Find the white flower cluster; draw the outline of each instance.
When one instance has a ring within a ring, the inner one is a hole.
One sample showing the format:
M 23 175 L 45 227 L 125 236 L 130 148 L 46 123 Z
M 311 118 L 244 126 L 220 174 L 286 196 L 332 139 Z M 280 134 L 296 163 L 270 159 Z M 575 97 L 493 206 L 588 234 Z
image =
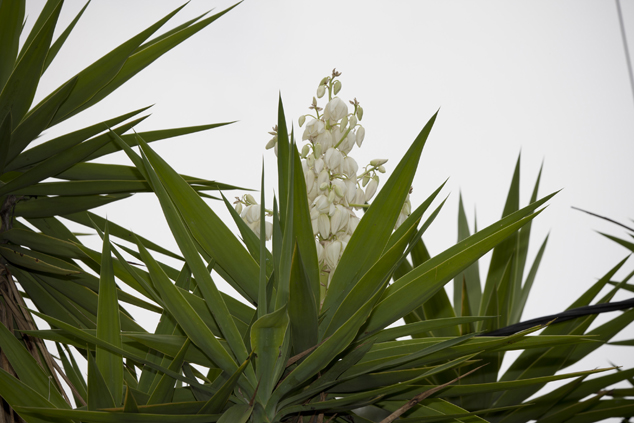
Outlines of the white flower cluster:
M 374 159 L 360 171 L 357 162 L 349 155 L 355 146 L 361 147 L 365 137 L 365 128 L 359 123 L 363 116 L 363 110 L 356 98 L 348 104 L 336 96 L 342 87 L 341 82 L 337 78 L 341 74 L 334 69 L 332 75 L 322 79 L 317 89 L 317 98 L 314 97 L 310 108 L 315 113 L 304 115 L 299 118 L 299 126 L 304 128 L 302 140 L 307 141 L 300 153 L 310 209 L 312 224 L 319 260 L 319 264 L 323 274 L 328 274 L 328 282 L 360 220 L 354 211 L 366 207 L 376 192 L 379 184 L 379 173 L 385 173 L 386 159 Z M 242 217 L 254 231 L 259 232 L 259 208 L 251 196 L 244 196 L 242 200 L 238 199 L 236 208 L 240 207 Z M 408 196 L 397 222 L 396 228 L 410 215 L 411 206 Z M 274 137 L 266 144 L 266 149 L 274 148 L 277 155 L 277 126 L 270 133 Z M 318 106 L 318 99 L 327 95 L 328 101 L 324 108 Z M 252 207 L 256 207 L 257 211 L 250 212 Z M 242 210 L 242 204 L 247 207 Z
M 255 233 L 260 238 L 260 221 L 261 219 L 260 206 L 250 194 L 246 194 L 241 198 L 236 198 L 235 204 L 235 209 L 240 215 L 242 219 Z M 265 221 L 265 232 L 266 240 L 270 240 L 272 235 L 272 223 Z

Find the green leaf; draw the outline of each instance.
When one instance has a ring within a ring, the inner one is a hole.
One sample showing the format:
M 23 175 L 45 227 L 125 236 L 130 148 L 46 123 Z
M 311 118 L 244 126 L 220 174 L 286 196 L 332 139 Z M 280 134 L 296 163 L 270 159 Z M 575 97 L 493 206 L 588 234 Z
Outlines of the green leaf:
M 109 120 L 66 134 L 45 142 L 23 152 L 9 163 L 6 170 L 25 170 L 37 163 L 47 159 L 84 141 L 106 130 L 110 127 L 114 127 L 127 120 L 148 109 L 150 107 L 145 107 Z
M 389 325 L 416 308 L 430 298 L 452 278 L 518 229 L 538 215 L 541 211 L 533 212 L 555 194 L 551 194 L 490 226 L 484 229 L 429 260 L 389 286 L 367 322 L 364 332 L 369 335 Z
M 59 256 L 67 258 L 86 258 L 85 254 L 74 244 L 70 242 L 58 239 L 54 237 L 15 227 L 0 234 L 0 239 L 9 241 L 14 244 L 26 246 L 33 250 L 39 251 L 46 254 Z M 76 270 L 79 271 L 78 267 Z
M 139 239 L 144 246 L 149 249 L 180 260 L 184 260 L 181 256 L 170 251 L 138 235 L 133 232 L 118 225 L 112 222 L 108 222 L 109 227 L 112 235 L 129 242 L 135 243 L 135 239 Z M 79 213 L 65 214 L 63 217 L 72 221 L 88 227 L 93 228 L 93 224 L 96 224 L 102 231 L 105 227 L 105 219 L 91 212 L 77 212 Z
M 274 371 L 278 360 L 283 358 L 279 357 L 282 346 L 289 322 L 286 306 L 261 317 L 253 324 L 250 334 L 251 346 L 256 355 L 255 362 L 259 384 L 258 395 L 264 405 L 267 403 L 272 391 L 276 384 L 275 375 Z
M 144 141 L 148 143 L 198 132 L 224 126 L 234 122 L 225 122 L 223 123 L 210 124 L 186 127 L 150 131 L 133 134 L 122 135 L 121 139 L 130 147 L 138 145 L 138 137 L 142 137 Z M 86 158 L 86 161 L 90 161 L 108 154 L 119 151 L 123 148 L 119 143 L 111 143 L 103 146 Z M 118 135 L 121 132 L 115 131 Z
M 106 223 L 102 254 L 101 269 L 99 288 L 97 318 L 97 338 L 117 347 L 121 348 L 121 333 L 118 301 L 111 255 L 108 227 Z M 123 360 L 121 355 L 96 346 L 96 363 L 114 400 L 115 405 L 120 405 L 123 400 Z
M 165 403 L 171 402 L 174 394 L 176 380 L 167 375 L 163 375 L 151 395 L 146 405 Z M 180 372 L 184 362 L 186 352 L 191 342 L 189 338 L 186 339 L 178 353 L 174 358 L 169 367 L 170 370 L 176 372 Z
M 48 399 L 56 408 L 70 408 L 52 380 L 39 365 L 31 354 L 15 336 L 6 328 L 4 324 L 0 324 L 0 348 L 8 360 L 19 379 L 43 397 Z
M 245 298 L 253 303 L 257 297 L 257 282 L 259 278 L 259 267 L 255 261 L 223 222 L 188 184 L 139 137 L 143 150 L 174 205 L 182 217 L 193 237 L 200 245 L 216 262 L 223 269 L 228 273 L 233 282 L 232 286 L 238 290 Z
M 11 147 L 7 156 L 7 160 L 12 160 L 19 154 L 50 125 L 50 123 L 59 108 L 66 100 L 75 86 L 77 79 L 73 78 L 65 84 L 53 95 L 46 101 L 39 104 L 36 108 L 31 110 L 23 120 L 18 124 L 13 133 Z
M 11 112 L 13 124 L 15 128 L 22 120 L 32 103 L 42 72 L 44 61 L 49 48 L 61 7 L 61 3 L 55 6 L 53 11 L 32 41 L 23 48 L 23 52 L 0 94 L 0 119 L 3 120 L 5 115 Z M 9 24 L 8 32 L 12 30 L 15 24 Z M 18 8 L 23 8 L 23 2 L 19 1 Z
M 4 173 L 10 146 L 11 144 L 11 135 L 12 117 L 11 113 L 7 113 L 5 117 L 0 122 L 0 176 Z
M 181 6 L 156 23 L 132 38 L 122 44 L 86 68 L 76 75 L 78 80 L 76 85 L 69 97 L 59 110 L 50 125 L 54 125 L 78 113 L 93 104 L 90 100 L 96 95 L 109 83 L 113 80 L 122 69 L 129 57 L 137 48 L 142 43 L 162 26 L 178 12 L 184 6 Z M 42 101 L 48 100 L 48 97 Z
M 172 315 L 190 339 L 221 368 L 226 372 L 230 374 L 234 373 L 238 367 L 234 359 L 222 346 L 204 322 L 182 295 L 180 291 L 173 285 L 163 271 L 152 257 L 143 246 L 139 244 L 139 249 L 147 266 L 156 289 L 159 293 L 165 304 L 166 308 Z M 251 389 L 248 384 L 241 383 L 241 386 L 246 389 Z
M 251 356 L 249 356 L 249 360 L 246 360 L 229 379 L 227 379 L 217 392 L 208 400 L 197 414 L 220 414 L 225 407 L 236 386 L 240 376 L 246 368 Z
M 477 312 L 480 306 L 482 291 L 479 273 L 479 262 L 477 261 L 454 278 L 454 290 L 453 297 L 455 310 L 457 315 L 461 316 L 461 305 L 463 304 L 462 291 L 464 282 L 466 285 L 469 309 L 473 312 Z M 459 197 L 458 222 L 458 237 L 457 241 L 460 242 L 467 238 L 471 235 L 466 214 L 464 208 L 462 193 Z
M 331 314 L 335 312 L 345 297 L 360 278 L 374 265 L 381 254 L 393 230 L 394 225 L 410 188 L 423 148 L 437 116 L 437 112 L 427 123 L 375 199 L 359 223 L 343 254 L 328 288 L 327 294 L 322 307 L 326 314 Z
M 198 32 L 237 6 L 237 4 L 218 13 L 166 37 L 162 36 L 159 42 L 154 40 L 147 42 L 139 48 L 138 46 L 131 50 L 126 49 L 125 53 L 121 52 L 121 59 L 124 54 L 129 55 L 118 70 L 106 84 L 87 101 L 78 108 L 73 114 L 92 106 L 107 96 L 161 56 L 170 50 Z M 151 28 L 158 28 L 184 6 L 182 6 Z M 97 69 L 101 68 L 96 65 L 100 62 L 96 62 L 93 66 Z
M 216 421 L 219 423 L 246 423 L 251 415 L 253 409 L 253 405 L 243 404 L 236 404 L 223 413 L 221 417 Z
M 66 275 L 77 274 L 81 272 L 81 269 L 60 259 L 20 247 L 16 246 L 11 246 L 4 244 L 8 246 L 0 246 L 0 255 L 13 264 L 29 269 L 53 274 Z
M 25 0 L 18 0 L 14 1 L 3 1 L 0 5 L 0 91 L 4 87 L 10 76 L 14 68 L 18 54 L 20 34 L 24 20 L 25 4 Z
M 288 312 L 290 320 L 291 341 L 295 355 L 298 354 L 318 344 L 318 311 L 314 294 L 307 276 L 305 272 L 305 267 L 297 243 L 293 255 L 290 279 L 290 287 L 288 307 Z M 312 225 L 310 230 L 312 235 Z
M 42 418 L 35 416 L 27 415 L 27 413 L 16 409 L 22 406 L 49 408 L 57 410 L 54 405 L 24 382 L 13 377 L 4 370 L 0 369 L 0 396 L 28 423 L 73 423 L 70 419 L 58 416 L 52 420 L 49 418 Z M 71 411 L 69 410 L 58 410 L 61 411 Z
M 111 141 L 111 134 L 104 134 L 102 135 L 65 150 L 60 153 L 41 162 L 36 165 L 0 188 L 0 195 L 4 195 L 44 180 L 44 179 L 54 176 L 79 162 L 86 160 L 87 156 L 102 146 Z M 145 116 L 130 123 L 123 125 L 115 130 L 119 132 L 124 132 L 143 120 Z
M 32 198 L 20 201 L 16 206 L 15 211 L 15 216 L 19 216 L 27 218 L 38 218 L 69 214 L 94 208 L 119 200 L 130 197 L 130 194 L 112 194 L 108 195 L 75 196 L 71 197 L 52 197 Z
M 63 364 L 64 372 L 68 378 L 71 384 L 71 388 L 76 404 L 86 405 L 87 393 L 87 384 L 68 346 L 64 346 L 69 355 L 67 355 L 60 343 L 56 343 L 58 354 Z
M 109 388 L 106 380 L 107 374 L 105 376 L 100 369 L 98 364 L 92 354 L 88 352 L 88 384 L 87 393 L 88 397 L 87 406 L 88 410 L 92 411 L 105 408 L 111 408 L 115 406 L 115 399 L 113 398 L 111 388 Z
M 185 421 L 189 423 L 208 423 L 219 417 L 216 415 L 190 415 L 186 414 L 174 415 L 157 414 L 135 413 L 121 413 L 98 411 L 72 410 L 58 410 L 53 408 L 20 406 L 15 409 L 18 413 L 30 416 L 42 417 L 42 419 L 30 421 L 27 423 L 48 423 L 67 422 L 72 423 L 70 419 L 77 421 L 96 423 L 181 423 Z
M 75 17 L 71 23 L 67 27 L 58 37 L 49 50 L 46 59 L 43 69 L 43 74 L 54 59 L 68 37 L 90 3 L 90 0 L 89 0 Z

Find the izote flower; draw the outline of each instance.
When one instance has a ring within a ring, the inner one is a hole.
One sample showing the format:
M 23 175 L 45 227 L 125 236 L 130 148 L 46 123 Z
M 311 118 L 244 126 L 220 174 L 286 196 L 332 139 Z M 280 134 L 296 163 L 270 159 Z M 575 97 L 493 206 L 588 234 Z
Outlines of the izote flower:
M 357 98 L 349 102 L 352 108 L 337 95 L 343 86 L 338 78 L 341 74 L 334 69 L 331 75 L 321 79 L 316 92 L 317 97 L 313 97 L 309 109 L 313 112 L 302 116 L 298 120 L 299 126 L 305 128 L 301 139 L 307 142 L 301 149 L 302 168 L 305 180 L 313 233 L 315 238 L 320 269 L 329 282 L 346 247 L 359 222 L 355 210 L 366 208 L 378 189 L 379 181 L 378 173 L 385 173 L 386 159 L 375 159 L 361 170 L 355 159 L 349 155 L 355 146 L 360 148 L 365 138 L 365 129 L 360 123 L 363 117 L 363 111 Z M 259 206 L 253 201 L 237 203 L 236 211 L 240 205 L 242 218 L 258 233 L 259 229 Z M 411 206 L 408 196 L 396 223 L 396 227 L 400 226 L 410 213 Z M 277 127 L 270 133 L 275 137 L 266 145 L 267 149 L 275 147 L 277 155 Z M 323 108 L 319 107 L 317 98 L 327 98 L 327 103 Z M 250 211 L 252 207 L 257 208 L 258 212 Z M 269 235 L 267 224 L 267 240 Z

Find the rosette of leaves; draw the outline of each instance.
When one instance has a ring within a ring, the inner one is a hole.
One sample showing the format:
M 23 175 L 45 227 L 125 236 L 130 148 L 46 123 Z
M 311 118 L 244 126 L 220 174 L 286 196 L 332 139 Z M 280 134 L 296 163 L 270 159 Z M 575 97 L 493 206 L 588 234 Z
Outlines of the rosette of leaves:
M 0 326 L 0 347 L 12 369 L 0 372 L 0 396 L 27 422 L 310 422 L 543 421 L 594 421 L 632 414 L 632 405 L 625 396 L 606 400 L 606 387 L 632 377 L 631 368 L 589 380 L 588 375 L 606 370 L 555 374 L 597 348 L 633 320 L 631 310 L 588 332 L 593 316 L 552 325 L 534 337 L 541 325 L 507 336 L 478 336 L 519 321 L 546 243 L 526 273 L 530 224 L 553 194 L 537 199 L 537 185 L 528 207 L 519 208 L 519 170 L 514 177 L 501 220 L 470 235 L 463 210 L 459 222 L 459 240 L 453 247 L 432 256 L 421 239 L 445 203 L 437 199 L 442 186 L 428 196 L 397 230 L 393 230 L 436 117 L 431 117 L 361 220 L 336 268 L 322 306 L 320 300 L 320 275 L 300 159 L 280 101 L 278 119 L 278 195 L 273 208 L 273 241 L 270 250 L 223 199 L 241 233 L 238 239 L 201 197 L 200 187 L 213 184 L 180 175 L 150 148 L 151 133 L 125 134 L 112 122 L 101 129 L 109 150 L 124 149 L 133 164 L 124 171 L 156 194 L 180 251 L 171 252 L 81 209 L 58 214 L 95 228 L 103 239 L 102 252 L 88 250 L 55 215 L 35 216 L 19 214 L 22 202 L 17 202 L 14 214 L 27 220 L 37 231 L 18 222 L 2 236 L 16 253 L 7 253 L 4 275 L 13 274 L 38 310 L 31 311 L 49 324 L 51 329 L 38 330 L 33 326 L 21 327 L 16 319 Z M 124 308 L 124 302 L 139 305 L 161 316 L 154 334 L 143 330 Z M 17 198 L 18 182 L 39 165 L 9 171 L 1 189 L 13 185 L 3 196 Z M 589 304 L 610 281 L 624 260 L 578 299 L 571 307 Z M 64 383 L 57 383 L 53 369 L 58 365 L 39 344 L 38 338 L 54 341 Z M 478 259 L 493 249 L 493 258 L 482 290 L 477 267 Z M 524 350 L 505 375 L 498 375 L 503 354 L 509 350 Z M 528 398 L 549 381 L 570 379 L 563 387 L 527 402 Z M 213 278 L 222 278 L 243 297 L 241 302 L 219 290 Z M 75 166 L 90 169 L 82 160 L 32 183 L 35 187 Z M 157 260 L 150 250 L 181 260 L 179 269 Z M 453 280 L 459 289 L 452 305 L 443 287 Z M 141 41 L 133 50 L 139 54 L 163 42 Z M 135 249 L 112 244 L 113 236 L 134 241 Z M 115 278 L 133 288 L 140 298 L 119 290 Z M 75 358 L 84 356 L 88 370 L 85 378 Z M 45 194 L 62 199 L 70 194 L 48 192 L 28 201 L 39 201 Z M 99 277 L 80 270 L 78 263 L 86 264 Z M 69 386 L 74 401 L 67 400 L 62 385 Z M 175 30 L 174 34 L 200 24 L 204 19 Z M 26 319 L 32 315 L 5 301 Z M 122 253 L 130 254 L 141 266 L 130 263 Z M 609 301 L 614 289 L 598 301 Z M 58 6 L 47 6 L 51 17 Z M 17 299 L 21 298 L 16 284 L 12 284 Z M 402 317 L 406 324 L 392 327 Z
M 37 360 L 52 389 L 70 407 L 57 375 L 64 373 L 46 350 L 41 340 L 20 334 L 20 330 L 37 330 L 32 317 L 25 307 L 24 296 L 30 298 L 38 310 L 88 329 L 95 328 L 99 279 L 81 270 L 79 263 L 99 271 L 99 253 L 87 250 L 56 215 L 92 228 L 93 222 L 103 227 L 105 221 L 88 210 L 126 198 L 135 193 L 150 191 L 150 185 L 134 167 L 90 162 L 121 149 L 111 141 L 115 133 L 127 143 L 135 145 L 134 127 L 149 116 L 146 108 L 129 111 L 43 142 L 35 142 L 43 132 L 95 105 L 161 56 L 223 15 L 226 11 L 209 16 L 201 15 L 157 36 L 157 33 L 182 7 L 175 10 L 78 73 L 36 104 L 34 99 L 41 78 L 54 60 L 88 5 L 87 3 L 67 27 L 61 29 L 58 38 L 53 38 L 63 4 L 60 0 L 48 0 L 27 35 L 24 31 L 25 0 L 1 0 L 0 6 L 0 321 L 28 353 L 24 360 Z M 148 142 L 161 140 L 219 127 L 227 123 L 216 123 L 197 126 L 156 130 L 140 133 Z M 233 188 L 223 183 L 185 176 L 188 185 L 198 192 Z M 27 383 L 28 377 L 20 374 L 20 364 L 3 360 L 0 368 Z M 155 306 L 117 289 L 117 294 L 122 301 L 151 309 Z M 133 233 L 111 223 L 111 235 L 130 240 Z M 7 407 L 3 399 L 3 422 L 18 419 Z M 147 247 L 159 251 L 168 252 L 149 241 L 142 240 Z M 0 348 L 4 356 L 10 356 L 10 346 L 3 344 Z M 129 317 L 124 327 L 140 329 Z M 14 277 L 18 277 L 23 293 L 16 285 Z
M 498 310 L 512 308 L 511 295 L 504 291 L 510 272 L 500 274 L 489 295 L 486 285 L 478 303 L 487 305 L 483 312 L 468 312 L 465 304 L 457 315 L 445 295 L 443 286 L 471 269 L 482 255 L 494 248 L 492 273 L 500 261 L 505 267 L 527 247 L 516 239 L 529 236 L 527 226 L 541 211 L 553 193 L 522 208 L 508 205 L 502 219 L 430 258 L 421 239 L 445 202 L 436 200 L 442 186 L 432 193 L 397 230 L 393 230 L 436 116 L 427 123 L 361 220 L 333 276 L 322 307 L 319 303 L 319 270 L 299 154 L 286 125 L 280 101 L 278 124 L 278 196 L 274 205 L 272 249 L 268 249 L 225 200 L 243 239 L 237 238 L 193 188 L 138 135 L 139 153 L 114 132 L 110 133 L 158 197 L 163 213 L 178 244 L 184 265 L 178 270 L 158 261 L 137 236 L 137 248 L 124 250 L 144 263 L 144 268 L 130 264 L 110 241 L 112 225 L 94 226 L 103 238 L 100 271 L 96 318 L 92 325 L 48 312 L 35 312 L 54 329 L 19 333 L 55 341 L 72 385 L 77 407 L 68 407 L 34 360 L 24 360 L 16 338 L 3 329 L 0 339 L 13 354 L 8 359 L 32 379 L 28 382 L 0 372 L 0 393 L 26 421 L 152 422 L 299 422 L 482 421 L 526 421 L 554 410 L 567 416 L 579 416 L 595 405 L 580 401 L 586 391 L 615 381 L 583 382 L 585 376 L 602 370 L 554 375 L 600 344 L 580 330 L 578 321 L 571 329 L 531 336 L 540 326 L 508 336 L 476 336 L 479 329 L 490 330 L 513 320 Z M 115 275 L 155 304 L 162 317 L 154 334 L 134 327 L 116 295 Z M 497 380 L 496 361 L 507 350 L 525 350 L 524 354 L 545 355 L 544 351 L 554 351 L 546 363 L 556 370 L 546 374 L 534 374 L 527 364 L 511 379 Z M 524 399 L 546 382 L 572 378 L 565 392 L 557 391 L 536 405 L 524 404 Z M 214 277 L 225 279 L 243 298 L 243 303 L 218 290 Z M 69 348 L 76 348 L 88 361 L 88 377 L 84 380 Z M 470 302 L 472 292 L 463 289 L 465 302 Z M 403 317 L 407 324 L 390 327 Z

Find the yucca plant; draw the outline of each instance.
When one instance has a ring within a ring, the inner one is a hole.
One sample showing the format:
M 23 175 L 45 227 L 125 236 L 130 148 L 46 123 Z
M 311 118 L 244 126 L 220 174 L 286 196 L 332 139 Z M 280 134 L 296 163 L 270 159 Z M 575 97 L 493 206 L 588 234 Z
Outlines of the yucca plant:
M 123 135 L 132 127 L 109 121 L 38 146 L 24 150 L 40 131 L 93 104 L 162 52 L 223 14 L 187 23 L 149 42 L 146 33 L 120 52 L 82 72 L 63 96 L 57 91 L 42 102 L 54 109 L 47 123 L 17 151 L 15 135 L 22 123 L 46 107 L 18 106 L 26 89 L 14 87 L 21 75 L 41 75 L 44 65 L 29 73 L 17 72 L 34 42 L 59 12 L 59 2 L 48 2 L 40 28 L 14 62 L 0 99 L 3 105 L 2 148 L 6 152 L 0 194 L 4 205 L 2 219 L 3 323 L 0 327 L 0 348 L 8 362 L 0 373 L 0 395 L 26 422 L 353 422 L 494 421 L 593 421 L 634 414 L 630 391 L 605 391 L 616 382 L 631 379 L 633 370 L 602 369 L 566 374 L 555 374 L 604 344 L 634 319 L 631 310 L 588 332 L 593 315 L 523 330 L 507 336 L 488 336 L 519 321 L 545 248 L 545 240 L 527 272 L 530 225 L 554 193 L 538 199 L 539 176 L 529 205 L 519 207 L 519 169 L 515 173 L 501 220 L 471 234 L 462 207 L 459 212 L 459 240 L 454 246 L 432 257 L 421 239 L 445 203 L 438 200 L 442 185 L 413 211 L 408 196 L 422 151 L 436 118 L 434 114 L 375 197 L 385 160 L 374 160 L 361 172 L 349 153 L 363 142 L 362 108 L 355 98 L 350 107 L 337 96 L 342 86 L 337 71 L 318 83 L 317 98 L 328 97 L 323 110 L 314 98 L 311 113 L 300 118 L 305 145 L 301 147 L 287 124 L 280 98 L 277 125 L 269 145 L 277 154 L 278 189 L 271 208 L 265 208 L 263 176 L 259 204 L 252 195 L 244 195 L 233 205 L 224 197 L 212 206 L 228 207 L 241 235 L 237 237 L 203 198 L 205 189 L 231 190 L 232 186 L 178 174 L 147 142 L 212 126 Z M 169 251 L 86 210 L 137 191 L 154 191 L 180 251 Z M 88 248 L 55 216 L 62 216 L 94 229 L 104 239 L 101 253 Z M 4 0 L 0 7 L 0 31 L 19 35 L 23 6 Z M 124 302 L 144 307 L 161 317 L 154 333 L 146 332 L 123 307 Z M 572 310 L 590 304 L 626 260 L 621 262 L 571 305 Z M 124 150 L 134 166 L 95 165 L 85 162 L 116 150 Z M 505 374 L 498 375 L 502 358 L 507 350 L 525 350 Z M 529 401 L 525 401 L 547 382 L 571 379 L 565 386 Z M 477 266 L 480 256 L 494 250 L 483 290 Z M 240 302 L 217 289 L 214 278 L 223 278 L 243 297 Z M 183 263 L 178 270 L 156 259 L 149 250 L 167 255 Z M 49 37 L 37 42 L 44 64 L 53 48 Z M 628 276 L 598 301 L 606 302 L 628 281 Z M 56 358 L 51 357 L 40 339 L 54 341 Z M 52 329 L 36 329 L 32 315 L 42 318 Z M 454 302 L 450 301 L 443 287 L 454 280 Z M 138 292 L 138 296 L 120 290 L 115 278 Z M 112 243 L 111 237 L 133 242 L 134 248 Z M 78 362 L 81 356 L 88 362 L 86 379 Z M 587 380 L 588 375 L 608 370 L 609 375 Z M 82 74 L 99 76 L 81 85 Z M 74 401 L 67 399 L 63 386 L 68 386 Z M 44 182 L 50 176 L 68 182 Z M 37 310 L 27 310 L 25 296 Z M 5 420 L 20 418 L 7 412 Z
M 61 216 L 92 228 L 92 220 L 103 226 L 103 220 L 87 210 L 128 197 L 133 193 L 150 191 L 149 185 L 133 167 L 92 163 L 88 162 L 119 150 L 111 141 L 110 129 L 127 142 L 134 144 L 134 135 L 124 135 L 148 117 L 147 108 L 127 112 L 36 145 L 34 141 L 45 131 L 89 108 L 103 99 L 158 58 L 223 15 L 226 11 L 208 17 L 198 16 L 155 38 L 150 38 L 183 7 L 177 9 L 158 22 L 124 43 L 73 77 L 37 104 L 32 104 L 41 78 L 62 47 L 86 8 L 87 4 L 53 42 L 53 36 L 63 3 L 58 0 L 47 1 L 20 49 L 19 41 L 24 27 L 25 0 L 2 0 L 0 6 L 0 209 L 2 222 L 0 237 L 0 287 L 0 319 L 44 369 L 66 403 L 70 404 L 62 389 L 55 369 L 65 376 L 39 339 L 20 335 L 15 330 L 36 330 L 32 317 L 25 309 L 24 295 L 28 296 L 42 312 L 67 309 L 66 321 L 94 328 L 99 279 L 81 271 L 77 264 L 65 257 L 72 250 L 72 257 L 96 270 L 100 266 L 71 243 L 78 240 L 55 216 Z M 155 141 L 223 126 L 219 123 L 190 127 L 158 130 L 142 133 L 146 141 Z M 186 176 L 187 183 L 199 191 L 227 189 L 228 185 Z M 151 309 L 156 307 L 119 289 L 118 296 L 122 301 Z M 130 232 L 111 223 L 112 235 L 130 239 Z M 16 287 L 11 266 L 21 269 L 20 284 L 25 294 Z M 75 300 L 60 297 L 59 288 L 73 291 Z M 16 374 L 6 360 L 2 360 L 1 369 Z M 4 421 L 11 421 L 10 412 L 3 401 Z M 21 217 L 42 232 L 36 233 L 17 218 Z M 158 246 L 144 240 L 147 247 L 166 252 Z M 81 303 L 81 311 L 75 308 L 82 296 L 87 303 Z M 65 286 L 53 288 L 56 283 Z

